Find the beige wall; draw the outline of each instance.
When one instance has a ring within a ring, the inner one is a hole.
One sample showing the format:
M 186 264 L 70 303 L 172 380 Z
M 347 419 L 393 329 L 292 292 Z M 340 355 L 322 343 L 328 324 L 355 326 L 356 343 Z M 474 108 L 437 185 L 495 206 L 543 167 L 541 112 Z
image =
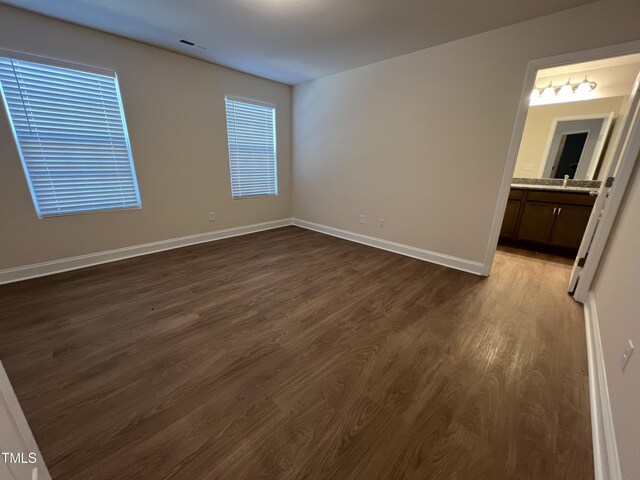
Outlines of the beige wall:
M 627 191 L 612 235 L 607 246 L 607 252 L 603 258 L 595 284 L 594 293 L 600 330 L 606 373 L 623 479 L 640 479 L 640 416 L 637 411 L 640 404 L 640 298 L 637 291 L 640 287 L 640 161 Z M 621 372 L 620 361 L 628 339 L 632 339 L 636 351 L 632 356 L 625 371 Z
M 533 106 L 529 108 L 524 131 L 513 177 L 535 178 L 539 177 L 540 168 L 545 159 L 545 151 L 554 119 L 559 118 L 586 115 L 606 115 L 614 111 L 615 115 L 610 137 L 611 140 L 617 139 L 621 125 L 621 111 L 626 104 L 628 97 L 611 97 L 585 101 Z M 605 175 L 610 159 L 613 148 L 608 148 L 604 155 L 603 168 L 600 169 L 600 178 Z M 610 141 L 609 147 L 615 146 L 615 141 Z
M 601 2 L 471 37 L 317 80 L 294 88 L 294 216 L 301 219 L 378 237 L 474 261 L 483 262 L 527 65 L 533 59 L 638 39 L 637 19 L 640 15 L 640 3 L 623 1 Z M 367 214 L 368 224 L 358 225 L 359 213 Z M 386 218 L 384 230 L 377 227 L 376 218 Z
M 45 261 L 283 218 L 291 217 L 291 87 L 99 32 L 29 13 L 0 4 L 0 48 L 18 50 L 34 54 L 113 69 L 118 75 L 142 200 L 143 209 L 37 219 L 4 109 L 0 106 L 0 270 Z M 277 109 L 277 125 L 279 196 L 237 200 L 231 199 L 227 150 L 224 98 L 227 94 L 273 102 Z M 208 221 L 208 211 L 215 211 L 217 216 L 215 224 Z

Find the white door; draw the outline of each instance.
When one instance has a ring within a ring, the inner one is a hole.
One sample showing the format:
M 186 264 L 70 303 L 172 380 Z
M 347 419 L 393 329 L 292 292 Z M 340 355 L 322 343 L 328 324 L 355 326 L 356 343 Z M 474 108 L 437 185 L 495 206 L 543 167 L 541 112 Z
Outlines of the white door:
M 592 161 L 586 164 L 586 173 L 584 174 L 584 178 L 588 179 L 593 179 L 596 173 L 596 169 L 598 165 L 598 161 L 602 156 L 604 147 L 611 128 L 614 116 L 613 111 L 604 118 L 602 127 L 597 138 L 592 157 Z M 583 178 L 580 174 L 582 172 L 577 172 L 578 174 L 576 178 Z M 602 161 L 604 161 L 603 157 Z
M 8 378 L 0 362 L 0 480 L 51 480 L 50 476 L 15 395 Z
M 639 101 L 640 76 L 637 77 L 630 96 L 629 107 L 609 170 L 600 188 L 573 267 L 568 287 L 569 292 L 574 293 L 574 297 L 580 301 L 584 301 L 611 229 L 614 219 L 640 148 Z

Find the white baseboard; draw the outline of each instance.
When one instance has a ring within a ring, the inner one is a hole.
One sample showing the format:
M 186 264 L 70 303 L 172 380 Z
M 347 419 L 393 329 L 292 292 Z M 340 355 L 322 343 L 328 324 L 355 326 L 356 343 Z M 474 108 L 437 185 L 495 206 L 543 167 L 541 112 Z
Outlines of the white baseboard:
M 589 384 L 591 415 L 593 448 L 595 475 L 595 480 L 622 480 L 621 474 L 614 427 L 606 377 L 606 373 L 602 347 L 596 306 L 594 294 L 590 292 L 584 307 L 589 373 Z
M 484 264 L 482 263 L 425 250 L 415 247 L 357 233 L 352 232 L 294 218 L 292 223 L 297 226 L 377 248 L 459 270 L 479 275 L 484 275 Z
M 13 282 L 49 275 L 96 265 L 159 252 L 191 245 L 213 241 L 257 232 L 276 228 L 293 224 L 292 220 L 288 218 L 278 220 L 243 226 L 154 242 L 84 255 L 2 270 L 0 270 L 0 285 Z
M 12 268 L 0 270 L 0 285 L 87 267 L 182 247 L 276 228 L 293 224 L 301 227 L 381 249 L 478 275 L 484 275 L 484 264 L 478 262 L 429 251 L 406 245 L 331 227 L 297 219 L 283 219 L 193 235 L 95 253 Z

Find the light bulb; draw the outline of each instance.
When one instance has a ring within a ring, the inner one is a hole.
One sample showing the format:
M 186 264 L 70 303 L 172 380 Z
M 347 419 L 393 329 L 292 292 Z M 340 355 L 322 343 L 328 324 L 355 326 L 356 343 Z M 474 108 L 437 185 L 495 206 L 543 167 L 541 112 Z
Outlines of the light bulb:
M 559 97 L 560 96 L 567 96 L 572 95 L 574 91 L 569 79 L 566 84 L 563 85 L 558 92 Z
M 544 89 L 541 95 L 544 98 L 551 98 L 555 96 L 556 92 L 555 93 L 555 88 L 553 87 L 551 81 L 548 86 Z
M 587 77 L 585 75 L 585 79 L 580 83 L 576 89 L 576 93 L 579 94 L 585 94 L 589 93 L 596 88 L 596 84 L 597 83 L 588 81 Z

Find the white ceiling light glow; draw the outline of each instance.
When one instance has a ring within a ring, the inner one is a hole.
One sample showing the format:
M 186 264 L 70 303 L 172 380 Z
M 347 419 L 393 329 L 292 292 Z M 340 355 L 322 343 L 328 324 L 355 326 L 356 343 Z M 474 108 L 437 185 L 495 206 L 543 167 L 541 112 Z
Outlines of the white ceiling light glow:
M 593 82 L 588 81 L 586 75 L 584 81 L 579 84 L 575 89 L 575 93 L 580 94 L 587 94 L 591 92 L 596 88 L 597 84 Z
M 573 94 L 574 92 L 574 88 L 569 79 L 562 87 L 558 90 L 557 95 L 562 96 L 568 96 Z
M 553 98 L 556 94 L 555 88 L 553 87 L 551 81 L 548 86 L 541 91 L 541 97 L 545 99 Z

